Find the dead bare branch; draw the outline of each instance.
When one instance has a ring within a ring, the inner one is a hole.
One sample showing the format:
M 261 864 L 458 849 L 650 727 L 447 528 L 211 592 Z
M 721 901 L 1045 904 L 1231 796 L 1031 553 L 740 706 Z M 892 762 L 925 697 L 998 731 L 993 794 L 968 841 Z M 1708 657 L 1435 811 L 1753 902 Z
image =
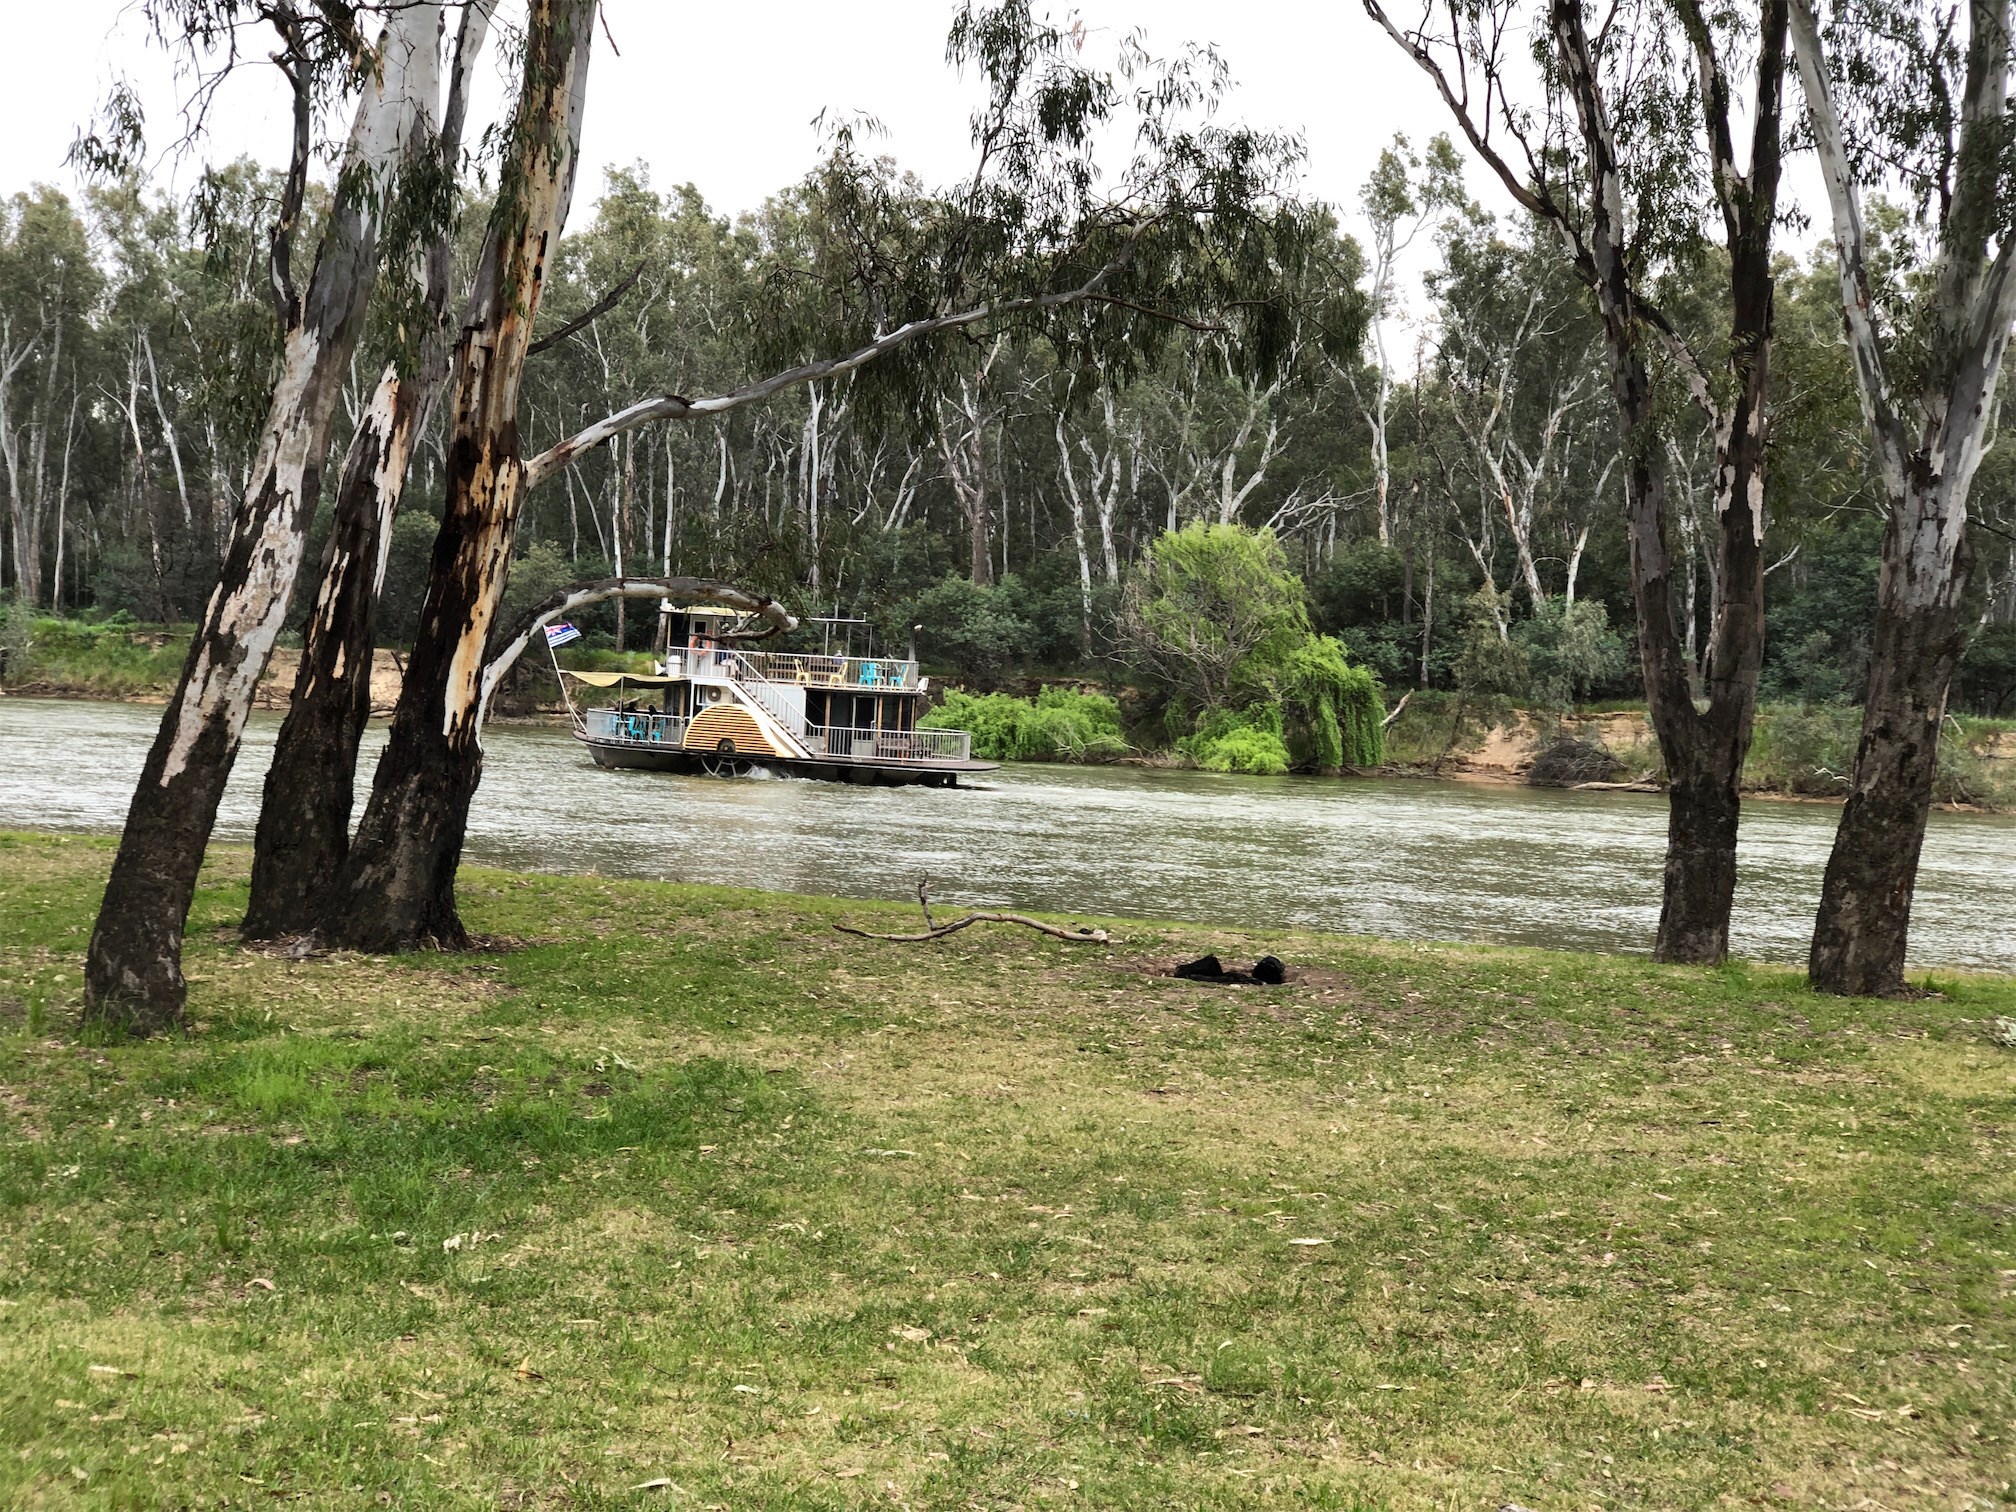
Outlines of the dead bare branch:
M 1107 931 L 1084 927 L 1068 930 L 1020 914 L 994 911 L 975 911 L 941 926 L 934 921 L 929 902 L 929 880 L 927 876 L 918 882 L 917 895 L 927 928 L 921 933 L 877 933 L 841 924 L 832 926 L 836 931 L 856 937 L 903 943 L 924 942 L 943 938 L 978 923 L 995 922 L 1018 924 L 1070 943 L 1111 943 Z

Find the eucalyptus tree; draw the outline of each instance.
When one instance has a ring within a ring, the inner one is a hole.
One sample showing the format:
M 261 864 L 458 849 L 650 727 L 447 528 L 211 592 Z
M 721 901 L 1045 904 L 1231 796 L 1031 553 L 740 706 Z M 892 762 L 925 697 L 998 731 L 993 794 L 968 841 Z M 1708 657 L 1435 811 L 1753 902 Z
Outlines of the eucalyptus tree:
M 270 23 L 279 38 L 278 64 L 293 97 L 291 157 L 269 243 L 268 286 L 283 341 L 258 455 L 232 523 L 221 571 L 138 782 L 86 958 L 86 1016 L 94 1024 L 145 1034 L 180 1021 L 186 991 L 180 968 L 181 937 L 206 845 L 253 697 L 288 610 L 335 409 L 375 278 L 380 215 L 418 109 L 433 109 L 441 4 L 420 0 L 391 9 L 375 45 L 357 35 L 348 7 L 302 11 L 286 0 L 162 0 L 149 11 L 158 33 L 203 56 L 214 46 L 235 44 L 240 27 Z M 316 110 L 329 95 L 354 91 L 359 99 L 313 272 L 305 286 L 296 284 L 294 248 L 311 166 Z
M 337 483 L 331 524 L 302 638 L 302 649 L 288 709 L 263 786 L 243 932 L 251 940 L 311 933 L 320 915 L 323 893 L 347 854 L 357 752 L 369 714 L 376 618 L 394 523 L 404 494 L 418 431 L 448 375 L 456 173 L 473 72 L 487 36 L 493 0 L 473 0 L 462 11 L 451 56 L 446 94 L 437 125 L 431 104 L 411 113 L 401 179 L 389 210 L 384 260 L 393 273 L 379 323 L 391 327 L 392 353 L 354 424 Z
M 2000 378 L 2016 308 L 2016 115 L 2011 111 L 2012 13 L 2008 0 L 1969 0 L 1963 33 L 1953 12 L 1879 0 L 1842 4 L 1825 29 L 1811 0 L 1790 0 L 1797 61 L 1831 216 L 1843 323 L 1885 498 L 1886 525 L 1871 662 L 1852 783 L 1826 871 L 1808 963 L 1812 985 L 1831 993 L 1902 994 L 1910 912 L 1951 683 L 1969 631 L 1965 600 L 1974 554 L 1969 537 L 1969 498 L 1993 432 Z M 1911 213 L 1888 257 L 1873 235 L 1863 201 L 1869 187 L 1901 189 Z
M 481 753 L 477 741 L 485 646 L 502 595 L 528 472 L 518 441 L 520 389 L 551 256 L 563 230 L 573 190 L 596 10 L 595 0 L 533 0 L 526 22 L 517 97 L 509 119 L 495 200 L 454 352 L 445 503 L 415 642 L 372 793 L 338 876 L 323 897 L 325 933 L 343 943 L 384 949 L 426 938 L 459 945 L 465 940 L 453 907 L 453 877 Z
M 98 393 L 120 411 L 121 428 L 129 435 L 141 495 L 156 471 L 184 508 L 165 517 L 173 529 L 159 529 L 156 510 L 142 497 L 151 554 L 172 557 L 155 570 L 163 618 L 194 618 L 201 610 L 229 538 L 231 509 L 243 494 L 269 409 L 281 332 L 274 317 L 268 266 L 271 207 L 286 194 L 283 176 L 243 159 L 205 169 L 196 195 L 185 205 L 149 192 L 141 176 L 130 171 L 86 189 L 91 232 L 106 265 L 107 294 L 94 314 L 102 357 Z M 318 186 L 310 185 L 300 213 L 304 228 L 321 217 Z M 176 581 L 159 581 L 172 567 Z
M 1444 452 L 1443 471 L 1469 495 L 1473 508 L 1454 510 L 1452 521 L 1490 587 L 1496 588 L 1492 544 L 1501 526 L 1513 545 L 1518 584 L 1535 614 L 1558 592 L 1571 603 L 1592 520 L 1618 458 L 1614 424 L 1603 421 L 1602 333 L 1557 245 L 1544 229 L 1528 226 L 1507 235 L 1490 216 L 1477 212 L 1449 224 L 1442 239 L 1442 266 L 1427 280 L 1435 305 L 1435 380 L 1441 391 L 1445 424 L 1432 444 Z M 1557 588 L 1543 580 L 1542 564 L 1551 558 L 1565 567 Z
M 54 587 L 44 575 L 52 527 L 56 531 L 58 560 L 74 450 L 84 407 L 84 376 L 94 340 L 90 317 L 105 279 L 91 257 L 87 230 L 65 197 L 44 185 L 0 205 L 0 456 L 9 523 L 0 556 L 12 551 L 0 580 L 30 605 L 54 601 Z
M 1341 368 L 1364 419 L 1371 442 L 1378 539 L 1383 546 L 1392 542 L 1389 422 L 1395 369 L 1387 332 L 1401 311 L 1396 283 L 1399 262 L 1425 227 L 1465 204 L 1460 160 L 1446 134 L 1432 137 L 1425 155 L 1416 153 L 1404 135 L 1396 134 L 1361 191 L 1360 206 L 1370 235 L 1368 332 L 1371 344 L 1370 372 L 1361 374 L 1356 350 Z
M 1750 743 L 1763 650 L 1763 526 L 1773 274 L 1770 243 L 1778 215 L 1787 0 L 1756 0 L 1755 11 L 1705 8 L 1696 0 L 1624 0 L 1603 12 L 1593 31 L 1582 0 L 1475 0 L 1445 9 L 1430 3 L 1403 25 L 1378 0 L 1363 0 L 1368 14 L 1434 82 L 1463 135 L 1522 210 L 1557 235 L 1601 319 L 1624 456 L 1623 479 L 1639 646 L 1650 713 L 1670 777 L 1668 845 L 1655 959 L 1712 963 L 1727 955 L 1743 762 Z M 1679 370 L 1715 434 L 1720 603 L 1706 679 L 1707 708 L 1698 707 L 1675 604 L 1666 463 L 1659 433 L 1655 362 L 1661 357 Z M 1663 261 L 1714 236 L 1714 216 L 1728 273 L 1726 320 L 1713 349 L 1697 350 L 1659 308 L 1652 283 Z M 1738 159 L 1734 72 L 1750 73 L 1748 163 Z
M 808 263 L 776 267 L 751 337 L 766 376 L 706 398 L 660 393 L 624 407 L 527 459 L 517 453 L 516 400 L 545 251 L 558 236 L 572 179 L 593 6 L 551 0 L 535 5 L 511 154 L 500 171 L 499 208 L 461 347 L 447 509 L 420 628 L 386 752 L 324 923 L 327 937 L 373 951 L 466 940 L 453 889 L 469 804 L 481 776 L 479 673 L 507 571 L 523 495 L 595 448 L 646 423 L 721 416 L 805 385 L 853 378 L 854 403 L 922 433 L 956 359 L 951 343 L 924 338 L 1040 333 L 1060 344 L 1085 342 L 1103 368 L 1124 373 L 1155 356 L 1180 322 L 1244 332 L 1227 350 L 1256 368 L 1280 360 L 1286 313 L 1264 294 L 1278 267 L 1299 254 L 1301 216 L 1282 196 L 1291 143 L 1212 122 L 1208 111 L 1227 87 L 1222 67 L 1209 54 L 1160 66 L 1130 50 L 1117 76 L 1083 65 L 1065 33 L 1035 20 L 1025 0 L 961 10 L 951 31 L 950 58 L 978 68 L 989 95 L 974 124 L 977 163 L 971 178 L 943 195 L 920 197 L 893 183 L 844 132 L 809 190 L 832 231 Z M 1093 166 L 1094 137 L 1132 111 L 1133 154 L 1110 180 Z

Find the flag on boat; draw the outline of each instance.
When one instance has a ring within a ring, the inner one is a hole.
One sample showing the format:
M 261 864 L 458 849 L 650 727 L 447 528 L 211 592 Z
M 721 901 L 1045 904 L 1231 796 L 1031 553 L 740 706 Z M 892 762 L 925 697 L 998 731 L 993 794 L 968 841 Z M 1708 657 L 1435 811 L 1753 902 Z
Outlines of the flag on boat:
M 570 624 L 562 623 L 553 623 L 545 626 L 545 634 L 549 648 L 556 648 L 581 638 L 582 632 Z

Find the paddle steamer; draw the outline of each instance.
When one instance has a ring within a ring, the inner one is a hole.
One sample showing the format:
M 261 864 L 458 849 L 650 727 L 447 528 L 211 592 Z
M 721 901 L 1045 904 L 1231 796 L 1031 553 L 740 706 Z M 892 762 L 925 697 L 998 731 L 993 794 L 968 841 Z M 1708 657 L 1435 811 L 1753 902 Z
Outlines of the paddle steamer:
M 956 786 L 960 775 L 994 770 L 996 764 L 972 760 L 968 732 L 917 728 L 928 705 L 928 685 L 913 657 L 853 656 L 847 643 L 840 654 L 774 653 L 750 649 L 735 639 L 743 621 L 735 611 L 716 606 L 660 607 L 659 655 L 651 674 L 559 671 L 564 683 L 614 693 L 614 704 L 579 706 L 568 699 L 576 733 L 598 766 L 735 776 L 759 767 L 794 775 L 870 784 Z M 829 641 L 836 626 L 851 632 L 861 621 L 825 620 Z

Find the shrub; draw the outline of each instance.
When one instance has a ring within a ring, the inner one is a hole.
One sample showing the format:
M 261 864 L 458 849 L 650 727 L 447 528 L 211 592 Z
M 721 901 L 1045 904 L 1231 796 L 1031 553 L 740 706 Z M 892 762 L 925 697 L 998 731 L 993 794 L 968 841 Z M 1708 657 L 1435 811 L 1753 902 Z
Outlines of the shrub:
M 1348 664 L 1343 645 L 1329 636 L 1312 636 L 1284 657 L 1278 679 L 1284 713 L 1296 755 L 1321 770 L 1382 765 L 1384 760 L 1384 708 L 1376 681 L 1368 669 Z
M 1849 786 L 1859 732 L 1860 710 L 1844 704 L 1818 704 L 1806 706 L 1780 706 L 1762 712 L 1744 771 L 1744 784 L 1755 789 L 1811 796 L 1844 796 Z
M 393 526 L 387 552 L 387 564 L 375 622 L 378 643 L 387 646 L 411 646 L 417 630 L 439 523 L 423 511 L 416 509 L 400 513 Z
M 2006 708 L 2016 713 L 2016 622 L 1985 625 L 1973 635 L 1960 664 L 1955 686 L 1955 702 L 1980 714 L 1998 717 Z
M 1509 616 L 1510 593 L 1494 593 L 1489 587 L 1481 587 L 1461 603 L 1458 615 L 1460 648 L 1452 670 L 1457 687 L 1472 699 L 1500 700 L 1525 697 L 1532 677 L 1524 643 L 1509 638 L 1501 628 Z
M 1148 682 L 1188 708 L 1211 709 L 1268 693 L 1268 674 L 1310 633 L 1302 582 L 1290 569 L 1280 543 L 1270 531 L 1201 523 L 1163 534 L 1151 546 L 1128 585 L 1120 629 L 1126 653 Z
M 999 693 L 974 695 L 955 690 L 919 721 L 920 727 L 964 730 L 971 734 L 974 755 L 995 760 L 1083 762 L 1120 756 L 1129 748 L 1121 735 L 1118 705 L 1110 698 L 1062 687 L 1044 688 L 1034 701 Z
M 1326 632 L 1381 624 L 1397 619 L 1405 601 L 1406 564 L 1401 551 L 1372 539 L 1348 545 L 1311 577 L 1308 587 L 1314 621 Z
M 2000 810 L 2016 805 L 2016 775 L 2008 771 L 2015 763 L 1988 754 L 1999 732 L 1993 722 L 1965 720 L 1949 716 L 1941 733 L 1933 796 L 1937 803 L 1959 803 Z
M 996 687 L 1014 667 L 1028 661 L 1040 634 L 1025 615 L 1018 586 L 1010 578 L 997 587 L 983 587 L 951 574 L 912 601 L 906 611 L 907 622 L 918 625 L 917 642 L 920 658 L 935 666 L 948 669 L 986 690 Z
M 1204 770 L 1260 775 L 1284 775 L 1290 768 L 1290 755 L 1283 734 L 1281 709 L 1268 703 L 1239 711 L 1215 710 L 1201 722 L 1196 733 L 1177 742 L 1178 748 Z
M 1513 632 L 1515 642 L 1524 650 L 1532 695 L 1538 702 L 1558 708 L 1567 708 L 1596 689 L 1616 684 L 1626 669 L 1628 657 L 1623 639 L 1610 629 L 1603 604 L 1585 599 L 1571 605 L 1558 598 L 1546 600 L 1532 617 L 1520 623 Z

